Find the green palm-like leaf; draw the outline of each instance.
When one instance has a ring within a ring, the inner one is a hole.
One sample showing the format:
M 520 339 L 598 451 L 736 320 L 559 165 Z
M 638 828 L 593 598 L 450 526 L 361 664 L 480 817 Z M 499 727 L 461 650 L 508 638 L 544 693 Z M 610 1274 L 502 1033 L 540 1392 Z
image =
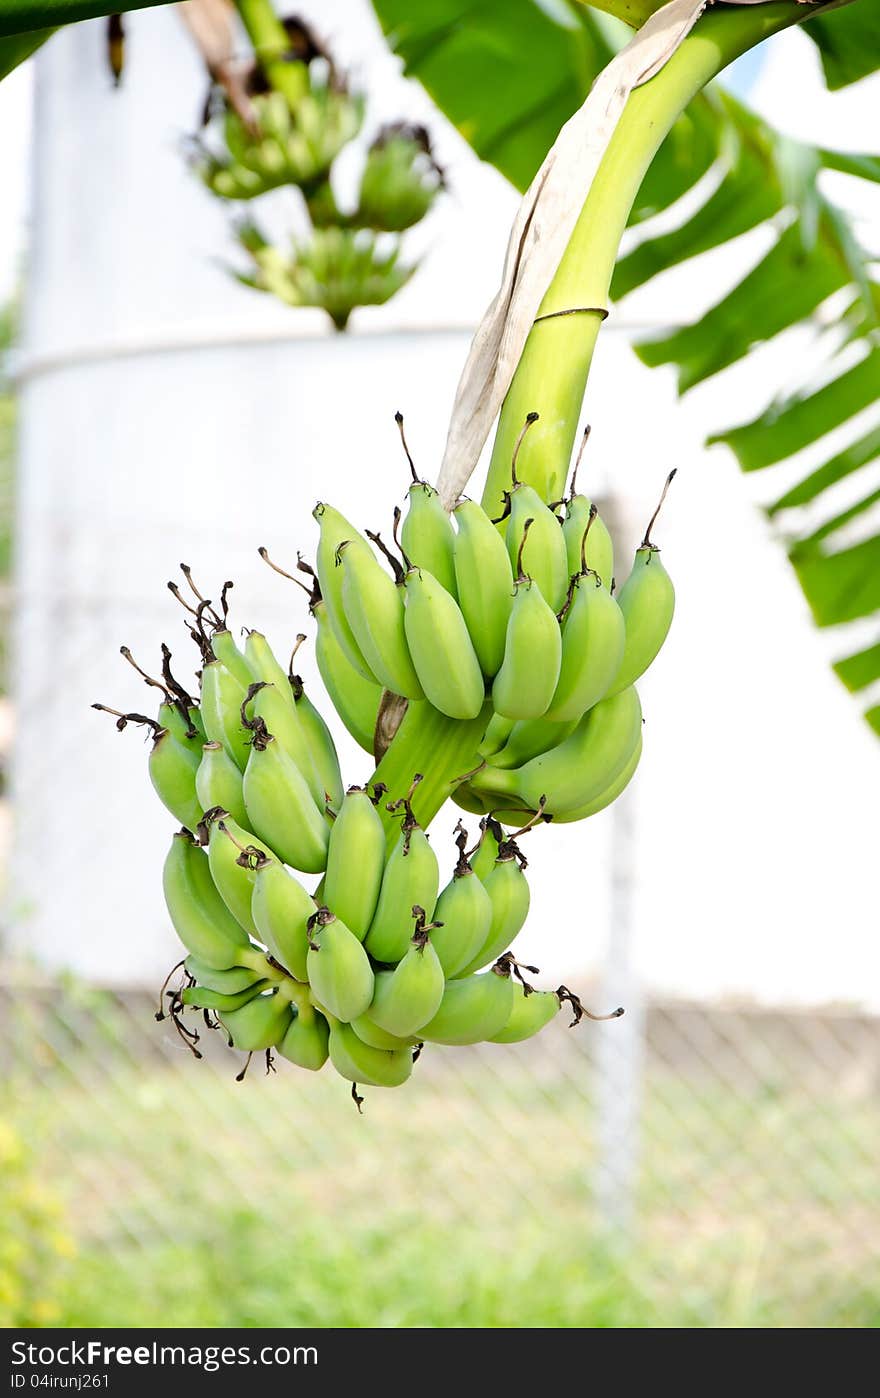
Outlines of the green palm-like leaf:
M 791 480 L 767 512 L 785 524 L 785 545 L 817 624 L 826 627 L 880 616 L 880 531 L 867 528 L 880 499 L 880 425 L 863 421 L 880 398 L 880 297 L 875 252 L 862 246 L 847 211 L 825 193 L 824 171 L 839 172 L 858 180 L 880 182 L 880 157 L 823 149 L 782 136 L 716 84 L 693 103 L 661 148 L 638 197 L 632 219 L 639 241 L 617 267 L 611 294 L 620 301 L 658 274 L 763 226 L 774 231 L 772 245 L 743 278 L 693 323 L 639 345 L 638 354 L 648 365 L 675 364 L 681 393 L 735 365 L 756 348 L 798 325 L 814 326 L 824 358 L 822 373 L 790 398 L 753 404 L 751 421 L 722 429 L 709 440 L 728 444 L 746 471 L 776 468 L 807 447 L 814 453 L 828 433 L 847 437 L 793 486 Z M 598 71 L 629 31 L 597 10 L 628 17 L 627 0 L 599 0 L 596 6 L 550 0 L 372 0 L 392 46 L 480 155 L 524 189 L 564 121 L 580 105 Z M 880 68 L 880 7 L 871 0 L 857 0 L 804 26 L 818 45 L 828 86 L 842 87 Z M 872 645 L 834 665 L 848 688 L 858 692 L 880 680 L 880 646 Z M 848 477 L 865 485 L 844 510 L 821 498 Z M 820 329 L 831 297 L 844 301 L 833 329 Z M 674 203 L 689 189 L 688 214 L 670 229 Z M 698 181 L 712 168 L 703 199 L 693 208 Z M 880 733 L 880 706 L 867 710 L 868 721 Z M 636 21 L 660 2 L 638 0 Z M 667 209 L 662 232 L 651 220 Z

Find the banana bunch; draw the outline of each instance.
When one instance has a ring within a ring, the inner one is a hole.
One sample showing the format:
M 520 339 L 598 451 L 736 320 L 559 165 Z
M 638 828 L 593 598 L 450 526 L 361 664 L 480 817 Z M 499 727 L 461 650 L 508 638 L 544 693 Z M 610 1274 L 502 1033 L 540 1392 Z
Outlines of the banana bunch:
M 429 211 L 443 183 L 443 173 L 434 158 L 427 130 L 423 126 L 406 123 L 393 123 L 382 128 L 369 149 L 361 181 L 357 209 L 351 220 L 354 224 L 380 231 L 399 233 L 419 222 Z
M 239 244 L 252 263 L 245 271 L 230 269 L 241 284 L 276 296 L 288 306 L 324 308 L 338 330 L 344 330 L 355 306 L 384 304 L 404 286 L 416 269 L 400 261 L 401 235 L 427 214 L 444 184 L 443 172 L 435 160 L 425 127 L 399 121 L 381 127 L 366 154 L 354 207 L 340 207 L 332 174 L 338 156 L 359 133 L 364 115 L 365 97 L 350 90 L 327 50 L 300 20 L 284 20 L 290 42 L 289 51 L 266 68 L 256 60 L 241 72 L 236 83 L 213 84 L 203 119 L 209 133 L 191 138 L 188 157 L 195 173 L 216 197 L 229 201 L 253 201 L 282 186 L 299 189 L 306 224 L 288 246 L 277 246 L 263 236 L 252 219 L 235 229 Z
M 357 135 L 363 120 L 364 100 L 341 87 L 312 81 L 293 107 L 282 93 L 274 90 L 252 96 L 253 118 L 249 126 L 230 106 L 223 118 L 223 150 L 215 152 L 200 143 L 194 163 L 199 176 L 212 192 L 223 199 L 250 200 L 281 186 L 292 184 L 304 188 L 316 187 L 325 181 L 339 152 Z
M 340 674 L 325 681 L 334 704 L 343 713 L 350 694 L 365 695 L 365 715 L 376 711 L 383 691 L 461 721 L 476 720 L 488 705 L 489 715 L 478 750 L 479 764 L 456 789 L 455 799 L 464 809 L 515 825 L 535 814 L 565 822 L 582 819 L 604 808 L 622 792 L 637 768 L 642 748 L 642 714 L 635 683 L 657 656 L 668 633 L 674 609 L 674 586 L 650 537 L 656 510 L 623 587 L 615 595 L 613 548 L 609 533 L 591 500 L 576 490 L 576 466 L 570 495 L 554 510 L 530 486 L 517 480 L 515 455 L 502 519 L 494 520 L 473 500 L 462 500 L 447 514 L 434 488 L 419 479 L 407 448 L 412 477 L 405 516 L 396 509 L 393 534 L 397 555 L 375 533 L 362 534 L 334 507 L 322 502 L 314 509 L 320 531 L 316 562 L 326 646 L 332 642 Z M 535 419 L 530 414 L 519 440 Z
M 400 249 L 396 241 L 387 247 L 371 230 L 332 226 L 314 228 L 308 238 L 294 239 L 288 253 L 265 240 L 252 223 L 237 229 L 239 244 L 251 257 L 255 269 L 250 273 L 237 273 L 237 280 L 253 289 L 270 293 L 286 304 L 296 307 L 318 307 L 326 311 L 337 330 L 344 331 L 352 312 L 357 306 L 386 304 L 409 280 L 416 268 L 399 263 Z

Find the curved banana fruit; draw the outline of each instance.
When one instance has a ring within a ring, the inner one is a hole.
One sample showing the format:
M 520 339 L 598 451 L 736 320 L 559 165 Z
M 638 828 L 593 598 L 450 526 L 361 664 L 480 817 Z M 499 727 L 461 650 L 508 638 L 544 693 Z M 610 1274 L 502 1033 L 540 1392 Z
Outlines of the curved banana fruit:
M 226 1012 L 235 1010 L 248 1003 L 268 986 L 269 981 L 261 980 L 236 993 L 223 993 L 198 985 L 183 988 L 181 999 L 184 1005 Z
M 339 645 L 348 661 L 365 679 L 375 683 L 376 679 L 360 649 L 345 614 L 342 597 L 343 575 L 337 551 L 342 543 L 350 543 L 352 550 L 374 557 L 367 541 L 346 518 L 328 504 L 319 501 L 312 513 L 319 523 L 320 533 L 316 559 L 316 572 L 330 623 Z
M 507 523 L 505 538 L 511 564 L 517 573 L 523 572 L 537 584 L 543 597 L 554 614 L 559 612 L 565 600 L 570 575 L 564 535 L 558 519 L 531 486 L 515 483 L 510 495 L 510 513 Z M 530 518 L 533 522 L 527 531 L 526 523 Z
M 500 845 L 504 838 L 504 833 L 496 821 L 487 816 L 480 821 L 481 836 L 476 852 L 470 860 L 471 867 L 481 883 L 485 884 L 485 880 L 491 872 L 498 857 Z
M 503 662 L 507 627 L 513 600 L 513 573 L 504 540 L 484 510 L 475 501 L 465 500 L 456 506 L 454 512 L 458 526 L 454 541 L 454 564 L 459 604 L 484 676 L 493 678 Z
M 408 1048 L 389 1051 L 370 1047 L 359 1038 L 350 1025 L 331 1017 L 329 1037 L 329 1055 L 335 1069 L 344 1078 L 360 1086 L 393 1087 L 402 1085 L 411 1075 L 413 1062 L 412 1051 Z
M 245 657 L 239 649 L 230 631 L 225 626 L 215 630 L 211 636 L 211 648 L 216 658 L 233 676 L 241 687 L 246 690 L 256 677 Z
M 624 653 L 626 630 L 623 613 L 617 602 L 602 584 L 598 575 L 581 572 L 573 577 L 569 603 L 562 625 L 562 655 L 558 682 L 545 718 L 552 721 L 575 721 L 607 694 L 619 672 Z
M 360 941 L 364 940 L 376 911 L 385 865 L 386 840 L 385 829 L 374 803 L 365 788 L 353 786 L 349 788 L 330 831 L 323 894 L 326 903 Z
M 472 784 L 482 797 L 490 799 L 500 810 L 506 803 L 502 798 L 511 798 L 536 811 L 544 796 L 546 814 L 558 819 L 590 802 L 612 783 L 631 759 L 641 733 L 641 708 L 635 688 L 631 687 L 619 694 L 603 699 L 586 714 L 570 737 L 557 747 L 533 759 L 517 770 L 503 771 L 487 767 L 472 778 Z
M 240 769 L 244 771 L 250 751 L 248 736 L 241 722 L 241 707 L 246 692 L 239 682 L 219 660 L 207 662 L 203 667 L 201 677 L 201 713 L 208 740 L 221 743 Z
M 254 862 L 251 913 L 257 935 L 265 944 L 272 956 L 300 982 L 307 981 L 308 923 L 317 910 L 316 903 L 299 882 L 274 858 Z
M 662 563 L 656 546 L 650 545 L 637 549 L 632 570 L 617 599 L 625 624 L 625 645 L 619 669 L 608 692 L 613 695 L 629 686 L 646 671 L 658 654 L 668 634 L 674 613 L 675 595 L 671 578 Z
M 379 963 L 396 964 L 406 955 L 412 933 L 414 905 L 421 907 L 430 921 L 433 917 L 439 888 L 439 867 L 437 857 L 424 831 L 408 817 L 386 863 L 375 913 L 364 943 L 369 954 Z
M 561 635 L 556 615 L 544 599 L 539 585 L 529 577 L 519 576 L 516 583 L 516 590 L 506 633 L 504 659 L 492 685 L 492 699 L 496 712 L 515 720 L 539 718 L 544 714 L 552 700 L 559 676 L 562 651 Z
M 431 943 L 447 979 L 454 977 L 476 956 L 486 942 L 490 931 L 493 910 L 490 897 L 465 855 L 462 842 L 459 859 L 452 879 L 440 893 L 434 912 L 435 929 L 432 933 Z
M 254 681 L 261 681 L 276 688 L 279 694 L 284 697 L 292 708 L 294 703 L 288 675 L 275 656 L 264 634 L 257 631 L 250 631 L 245 639 L 244 656 L 252 675 L 247 687 Z
M 296 1011 L 295 1015 L 283 1038 L 277 1045 L 279 1054 L 298 1066 L 311 1071 L 319 1071 L 327 1061 L 329 1050 L 329 1026 L 324 1016 L 316 1010 L 305 987 L 291 987 L 289 993 Z
M 492 758 L 505 747 L 516 725 L 516 720 L 509 719 L 494 713 L 487 726 L 478 750 L 481 757 L 488 759 Z
M 226 811 L 238 825 L 244 825 L 247 821 L 242 788 L 242 773 L 220 742 L 208 742 L 203 745 L 201 758 L 195 779 L 196 792 L 203 811 L 209 811 L 218 808 Z
M 205 825 L 209 826 L 208 847 L 208 861 L 214 883 L 228 909 L 243 928 L 252 936 L 258 935 L 252 915 L 251 907 L 255 876 L 254 863 L 257 858 L 271 858 L 271 851 L 244 828 L 236 823 L 228 813 L 216 809 L 205 814 Z
M 152 785 L 163 804 L 181 825 L 194 832 L 201 819 L 202 809 L 196 787 L 196 777 L 199 765 L 199 753 L 193 746 L 179 740 L 167 729 L 159 729 L 155 734 L 148 761 L 148 769 Z
M 604 809 L 620 796 L 629 784 L 637 769 L 642 752 L 642 738 L 640 734 L 635 748 L 630 759 L 620 773 L 608 787 L 590 801 L 568 813 L 554 817 L 554 824 L 568 823 L 587 818 Z
M 285 678 L 286 694 L 273 683 L 259 680 L 249 687 L 242 711 L 243 725 L 252 732 L 254 720 L 260 720 L 299 769 L 306 781 L 318 808 L 323 809 L 326 799 L 325 788 L 314 763 L 311 744 L 294 700 L 289 681 Z
M 423 698 L 422 688 L 410 655 L 404 623 L 404 600 L 402 588 L 385 571 L 372 553 L 367 554 L 345 542 L 339 548 L 343 578 L 342 599 L 346 617 L 360 648 L 377 680 L 386 688 L 409 699 Z
M 189 955 L 184 962 L 185 970 L 199 986 L 228 995 L 233 995 L 253 987 L 258 981 L 262 982 L 277 976 L 264 957 L 262 972 L 251 967 L 236 966 L 223 970 L 217 970 L 193 955 Z
M 307 960 L 308 981 L 320 1006 L 346 1024 L 368 1010 L 374 992 L 374 974 L 368 957 L 357 937 L 327 907 L 320 907 L 310 920 Z
M 592 502 L 583 494 L 575 494 L 566 501 L 566 514 L 563 526 L 563 535 L 566 547 L 569 577 L 579 573 L 582 567 L 581 557 L 583 537 L 589 525 L 589 532 L 584 552 L 586 566 L 598 575 L 604 587 L 610 590 L 614 568 L 613 543 L 606 525 L 599 514 L 595 513 L 591 526 L 590 521 L 593 508 Z
M 168 912 L 179 937 L 188 950 L 200 960 L 216 970 L 245 966 L 259 967 L 263 956 L 251 943 L 247 934 L 228 910 L 214 884 L 205 852 L 186 833 L 174 835 L 163 869 L 163 889 Z
M 523 985 L 515 984 L 513 990 L 513 1007 L 509 1018 L 502 1031 L 490 1037 L 493 1043 L 512 1043 L 524 1041 L 534 1036 L 553 1019 L 561 1007 L 561 1001 L 555 992 L 531 991 L 527 994 Z
M 577 720 L 551 721 L 549 714 L 537 719 L 514 721 L 507 741 L 501 749 L 490 756 L 489 762 L 492 767 L 509 770 L 520 766 L 563 742 L 577 728 Z
M 294 678 L 297 682 L 294 690 L 297 714 L 307 739 L 312 761 L 324 793 L 324 799 L 328 798 L 333 809 L 338 810 L 344 796 L 344 792 L 338 756 L 330 730 L 317 709 L 310 701 L 298 676 Z
M 307 782 L 297 766 L 270 734 L 254 736 L 249 760 L 244 774 L 243 789 L 249 824 L 279 858 L 296 869 L 310 873 L 322 872 L 326 864 L 329 831 L 326 819 L 316 806 Z
M 407 952 L 394 969 L 376 972 L 373 998 L 364 1016 L 388 1034 L 404 1039 L 413 1035 L 437 1013 L 443 996 L 445 985 L 444 971 L 435 949 L 431 943 L 423 911 L 416 912 L 416 929 Z
M 467 977 L 491 963 L 507 950 L 524 925 L 528 914 L 530 903 L 530 889 L 524 873 L 525 861 L 514 841 L 508 840 L 500 843 L 498 856 L 492 870 L 485 878 L 484 887 L 491 904 L 491 921 L 485 940 L 471 960 L 457 973 L 457 977 Z
M 502 1031 L 509 1019 L 513 1008 L 513 985 L 508 969 L 493 969 L 481 974 L 447 982 L 439 1009 L 432 1019 L 419 1030 L 419 1037 L 425 1041 L 453 1045 L 467 1045 L 483 1041 Z
M 322 681 L 333 706 L 347 730 L 360 747 L 372 755 L 374 750 L 374 736 L 378 712 L 382 696 L 382 687 L 371 680 L 365 679 L 348 660 L 333 631 L 327 611 L 326 603 L 321 600 L 314 605 L 313 612 L 317 625 L 316 658 Z
M 293 1013 L 289 1000 L 276 988 L 270 991 L 259 995 L 240 1008 L 220 1013 L 220 1020 L 230 1037 L 235 1048 L 247 1052 L 257 1052 L 275 1047 L 283 1040 L 291 1024 Z
M 206 739 L 201 713 L 198 707 L 192 704 L 186 705 L 166 701 L 160 705 L 158 713 L 159 726 L 169 730 L 177 740 L 185 745 L 194 745 L 198 751 Z
M 411 1047 L 416 1043 L 417 1039 L 403 1040 L 379 1028 L 370 1018 L 370 1012 L 368 1010 L 351 1022 L 351 1028 L 360 1040 L 369 1047 L 390 1051 Z M 380 976 L 386 972 L 379 972 Z
M 415 480 L 408 491 L 408 508 L 401 530 L 401 546 L 410 566 L 427 570 L 453 598 L 457 598 L 457 577 L 454 559 L 455 534 L 449 515 L 440 502 L 437 491 L 426 482 Z
M 406 573 L 404 623 L 409 652 L 424 694 L 433 706 L 448 717 L 467 720 L 477 717 L 483 707 L 485 688 L 482 672 L 464 617 L 456 601 L 429 571 L 415 568 Z

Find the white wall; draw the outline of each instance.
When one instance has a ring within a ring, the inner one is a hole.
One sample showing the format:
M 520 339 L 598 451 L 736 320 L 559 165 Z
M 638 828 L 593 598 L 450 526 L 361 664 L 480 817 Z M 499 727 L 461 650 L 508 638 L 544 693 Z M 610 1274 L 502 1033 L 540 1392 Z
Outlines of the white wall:
M 108 90 L 98 25 L 57 35 L 39 58 L 27 343 L 23 363 L 19 584 L 19 724 L 15 776 L 19 827 L 13 866 L 16 942 L 44 959 L 113 982 L 158 975 L 176 956 L 159 892 L 159 867 L 171 826 L 147 787 L 142 743 L 88 709 L 93 698 L 136 708 L 149 698 L 116 654 L 124 641 L 148 664 L 164 638 L 183 656 L 187 639 L 164 584 L 182 558 L 211 586 L 234 576 L 233 622 L 261 625 L 281 647 L 305 622 L 303 605 L 255 559 L 259 543 L 288 559 L 315 539 L 309 512 L 316 497 L 329 495 L 361 524 L 381 523 L 406 485 L 391 415 L 401 407 L 421 466 L 429 473 L 439 460 L 451 400 L 472 325 L 496 286 L 514 194 L 433 114 L 453 193 L 425 231 L 427 266 L 391 308 L 359 314 L 348 339 L 328 336 L 318 315 L 289 312 L 226 281 L 214 259 L 228 256 L 223 211 L 184 173 L 177 148 L 201 101 L 202 78 L 173 12 L 131 15 L 130 66 L 122 93 Z M 588 395 L 593 485 L 621 492 L 634 523 L 646 519 L 670 464 L 681 470 L 657 536 L 679 589 L 679 611 L 669 645 L 645 685 L 646 753 L 638 780 L 637 962 L 649 985 L 674 992 L 755 994 L 772 999 L 879 999 L 873 904 L 878 749 L 828 668 L 795 582 L 732 461 L 699 446 L 705 431 L 740 414 L 711 396 L 678 407 L 669 376 L 640 371 L 613 319 L 602 340 Z M 598 964 L 608 932 L 608 814 L 581 827 L 542 831 L 530 838 L 535 908 L 521 949 L 552 975 Z M 303 7 L 379 96 L 382 115 L 425 115 L 424 95 L 400 82 L 362 0 Z M 364 779 L 364 759 L 346 742 L 347 780 Z M 439 848 L 456 816 L 436 824 Z

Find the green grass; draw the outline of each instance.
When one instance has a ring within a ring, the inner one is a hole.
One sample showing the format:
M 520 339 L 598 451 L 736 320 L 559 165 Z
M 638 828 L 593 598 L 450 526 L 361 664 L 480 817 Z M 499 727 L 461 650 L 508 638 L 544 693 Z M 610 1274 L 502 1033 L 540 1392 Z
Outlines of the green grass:
M 364 1117 L 358 1116 L 343 1084 L 328 1073 L 305 1075 L 284 1064 L 268 1078 L 256 1060 L 245 1084 L 235 1084 L 232 1057 L 197 1063 L 170 1046 L 164 1062 L 155 1047 L 164 1041 L 143 1007 L 124 1018 L 105 997 L 71 996 L 49 1034 L 25 1019 L 16 1025 L 27 1046 L 28 1073 L 8 1080 L 0 1109 L 35 1153 L 38 1181 L 57 1190 L 77 1244 L 76 1257 L 59 1268 L 52 1284 L 65 1326 L 619 1327 L 700 1326 L 872 1327 L 880 1324 L 880 1109 L 868 1094 L 806 1091 L 795 1065 L 766 1082 L 732 1090 L 708 1075 L 690 1080 L 655 1067 L 646 1081 L 636 1230 L 629 1245 L 614 1244 L 599 1217 L 593 1192 L 595 1147 L 589 1038 L 552 1026 L 542 1044 L 487 1052 L 443 1050 L 427 1058 L 404 1090 L 368 1093 Z

